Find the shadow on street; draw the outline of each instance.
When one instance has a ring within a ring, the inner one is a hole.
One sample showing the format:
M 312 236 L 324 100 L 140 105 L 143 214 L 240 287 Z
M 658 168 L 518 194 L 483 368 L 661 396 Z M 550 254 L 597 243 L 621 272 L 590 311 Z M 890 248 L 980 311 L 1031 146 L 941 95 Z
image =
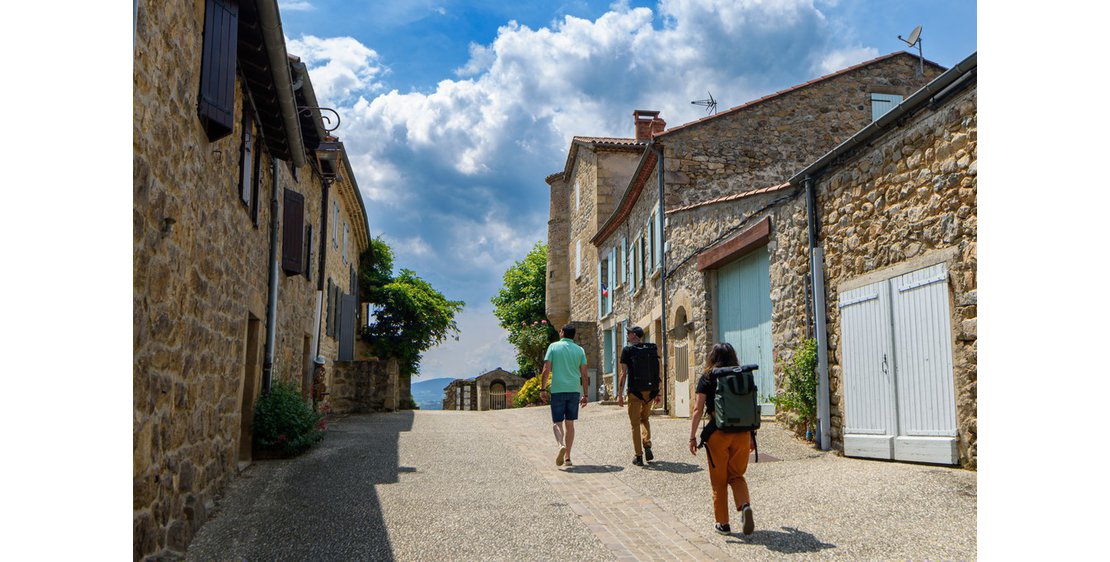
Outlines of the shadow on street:
M 610 473 L 622 471 L 624 468 L 619 466 L 611 465 L 576 465 L 564 468 L 564 472 L 575 473 Z
M 698 465 L 688 463 L 665 461 L 653 461 L 646 464 L 644 469 L 679 474 L 687 474 L 704 471 L 704 468 Z
M 413 412 L 403 411 L 387 414 L 355 415 L 334 420 L 324 439 L 307 453 L 294 459 L 256 462 L 229 487 L 215 517 L 207 522 L 195 537 L 186 555 L 187 560 L 275 560 L 279 559 L 320 560 L 356 559 L 390 560 L 394 558 L 375 485 L 398 482 L 398 473 L 418 471 L 413 467 L 399 467 L 398 442 L 400 433 L 412 430 Z
M 761 545 L 772 551 L 782 553 L 812 553 L 831 548 L 836 548 L 835 544 L 823 542 L 810 533 L 790 527 L 782 527 L 783 531 L 769 530 L 757 530 L 750 536 L 728 541 L 729 543 L 742 544 Z

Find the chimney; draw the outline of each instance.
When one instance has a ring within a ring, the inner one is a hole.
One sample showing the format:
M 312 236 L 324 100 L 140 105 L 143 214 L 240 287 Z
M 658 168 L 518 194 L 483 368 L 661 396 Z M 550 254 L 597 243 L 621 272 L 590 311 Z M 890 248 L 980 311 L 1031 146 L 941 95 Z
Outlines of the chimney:
M 638 110 L 634 110 L 633 114 L 634 118 L 635 132 L 635 137 L 638 142 L 645 142 L 651 139 L 653 135 L 661 133 L 665 128 L 666 122 L 658 117 L 660 111 Z

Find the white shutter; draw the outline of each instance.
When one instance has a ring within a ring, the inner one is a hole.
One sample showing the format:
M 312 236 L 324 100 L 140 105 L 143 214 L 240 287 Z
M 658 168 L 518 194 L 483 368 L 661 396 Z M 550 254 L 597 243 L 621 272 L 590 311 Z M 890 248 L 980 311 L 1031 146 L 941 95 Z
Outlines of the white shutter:
M 608 274 L 607 285 L 608 283 L 607 312 L 611 312 L 613 307 L 613 300 L 614 286 L 616 278 L 616 247 L 610 249 L 610 252 Z
M 630 285 L 630 281 L 627 264 L 627 241 L 625 237 L 621 237 L 620 256 L 620 278 L 626 286 Z
M 894 371 L 888 288 L 886 280 L 841 293 L 839 299 L 841 318 L 843 370 L 845 406 L 845 444 L 845 455 L 887 459 L 893 458 L 893 438 L 896 432 Z
M 872 121 L 877 120 L 896 106 L 901 103 L 903 97 L 899 95 L 889 94 L 885 94 L 871 93 L 872 109 Z

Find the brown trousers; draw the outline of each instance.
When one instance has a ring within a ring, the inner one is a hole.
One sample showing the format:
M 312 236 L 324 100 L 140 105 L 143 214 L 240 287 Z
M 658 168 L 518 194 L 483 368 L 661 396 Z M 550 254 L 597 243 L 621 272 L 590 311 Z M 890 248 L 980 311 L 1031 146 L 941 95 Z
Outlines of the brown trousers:
M 636 456 L 641 456 L 643 445 L 651 447 L 651 432 L 649 419 L 652 412 L 654 399 L 649 399 L 650 392 L 644 391 L 637 393 L 629 392 L 627 398 L 628 415 L 630 420 L 633 445 Z
M 751 450 L 751 432 L 729 433 L 714 430 L 706 443 L 715 519 L 717 523 L 729 524 L 728 489 L 731 487 L 737 509 L 750 502 L 749 490 L 744 476 L 748 463 Z

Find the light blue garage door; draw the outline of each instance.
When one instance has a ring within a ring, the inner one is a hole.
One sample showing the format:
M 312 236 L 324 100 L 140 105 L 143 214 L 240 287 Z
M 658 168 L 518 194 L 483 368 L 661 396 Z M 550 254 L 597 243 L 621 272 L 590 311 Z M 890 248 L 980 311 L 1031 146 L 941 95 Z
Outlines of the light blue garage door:
M 756 372 L 756 381 L 759 391 L 759 400 L 763 414 L 772 414 L 775 410 L 769 398 L 775 394 L 771 338 L 771 312 L 768 247 L 764 246 L 719 269 L 717 275 L 717 299 L 718 341 L 730 342 L 736 350 L 741 364 L 757 363 L 760 369 Z

